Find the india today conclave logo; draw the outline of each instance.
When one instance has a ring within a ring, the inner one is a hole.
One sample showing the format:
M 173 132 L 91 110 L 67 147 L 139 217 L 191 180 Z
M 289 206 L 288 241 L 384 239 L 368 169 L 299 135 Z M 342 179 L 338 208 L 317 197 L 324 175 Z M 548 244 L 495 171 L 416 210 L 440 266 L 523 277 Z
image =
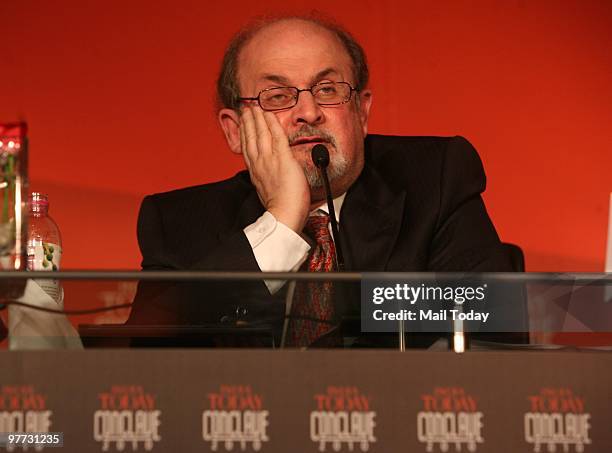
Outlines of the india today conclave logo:
M 94 440 L 101 443 L 102 451 L 108 451 L 114 442 L 116 450 L 123 451 L 131 443 L 131 451 L 138 451 L 141 442 L 146 452 L 153 449 L 155 443 L 161 441 L 161 436 L 159 432 L 162 412 L 156 408 L 156 396 L 146 392 L 142 385 L 113 385 L 109 390 L 98 394 L 99 409 L 94 412 L 93 419 L 93 434 Z
M 478 444 L 482 444 L 484 440 L 482 433 L 484 421 L 483 413 L 478 410 L 476 398 L 470 395 L 461 387 L 435 387 L 432 393 L 421 395 L 423 410 L 417 413 L 417 437 L 418 441 L 425 444 L 427 452 L 433 452 L 436 446 L 443 452 L 447 452 L 450 446 L 454 445 L 456 453 L 462 451 L 462 446 L 466 446 L 468 451 L 473 452 L 477 451 Z
M 48 433 L 52 422 L 53 411 L 49 410 L 47 406 L 47 395 L 37 391 L 33 385 L 4 385 L 0 387 L 0 432 L 5 433 Z M 10 452 L 17 448 L 22 448 L 21 445 L 9 444 L 5 448 Z M 35 445 L 34 450 L 39 451 L 43 450 L 43 445 Z
M 546 451 L 552 453 L 557 451 L 557 447 L 562 447 L 564 452 L 570 452 L 572 445 L 575 452 L 580 453 L 584 451 L 585 445 L 592 444 L 589 435 L 591 413 L 586 412 L 584 397 L 575 396 L 570 388 L 542 388 L 539 394 L 528 396 L 529 411 L 524 414 L 524 433 L 526 442 L 533 445 L 533 452 L 538 453 L 544 451 L 542 447 L 546 445 Z
M 369 450 L 370 444 L 376 442 L 374 431 L 376 424 L 376 412 L 371 409 L 371 398 L 361 393 L 356 386 L 328 386 L 325 393 L 314 394 L 315 408 L 310 415 L 310 436 L 312 441 L 318 443 L 320 451 L 326 451 L 328 443 L 334 451 L 340 451 L 343 447 L 347 447 L 349 451 L 353 451 L 356 444 L 364 452 Z
M 205 404 L 206 408 L 202 413 L 202 439 L 210 444 L 211 451 L 217 451 L 221 448 L 227 451 L 232 451 L 235 443 L 240 446 L 241 451 L 245 451 L 249 445 L 254 451 L 259 451 L 265 442 L 270 441 L 267 430 L 269 423 L 269 411 L 264 408 L 264 401 L 262 395 L 254 392 L 250 385 L 221 385 L 217 391 L 208 393 Z

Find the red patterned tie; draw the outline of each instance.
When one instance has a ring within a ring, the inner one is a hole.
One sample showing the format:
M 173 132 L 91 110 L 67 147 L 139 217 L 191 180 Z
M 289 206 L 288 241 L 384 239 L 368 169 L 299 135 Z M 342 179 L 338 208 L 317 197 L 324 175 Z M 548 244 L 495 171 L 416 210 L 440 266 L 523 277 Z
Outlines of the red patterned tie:
M 335 313 L 332 297 L 332 281 L 303 281 L 296 284 L 288 331 L 288 345 L 300 347 L 309 346 L 316 340 L 333 329 L 333 321 Z M 311 249 L 309 256 L 301 269 L 310 272 L 329 272 L 334 270 L 335 248 L 329 229 L 329 216 L 322 211 L 318 211 L 309 217 L 304 231 L 307 235 L 316 241 L 316 245 Z

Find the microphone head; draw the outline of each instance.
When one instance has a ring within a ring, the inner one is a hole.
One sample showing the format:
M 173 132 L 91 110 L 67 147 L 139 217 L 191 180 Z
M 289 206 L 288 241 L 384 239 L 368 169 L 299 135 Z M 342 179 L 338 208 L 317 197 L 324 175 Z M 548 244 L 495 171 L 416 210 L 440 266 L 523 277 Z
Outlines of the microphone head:
M 329 164 L 330 161 L 328 148 L 321 144 L 317 144 L 312 148 L 311 153 L 312 160 L 316 167 L 321 168 L 326 168 Z

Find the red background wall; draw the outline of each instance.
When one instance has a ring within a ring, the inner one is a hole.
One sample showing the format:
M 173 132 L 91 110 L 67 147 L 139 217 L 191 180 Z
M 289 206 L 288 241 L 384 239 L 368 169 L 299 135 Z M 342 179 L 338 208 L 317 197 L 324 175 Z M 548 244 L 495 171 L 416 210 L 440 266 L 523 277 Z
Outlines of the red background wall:
M 241 1 L 225 2 L 137 0 L 85 2 L 78 0 L 51 2 L 23 0 L 0 3 L 0 121 L 26 120 L 30 124 L 32 189 L 49 192 L 52 213 L 64 234 L 64 268 L 138 268 L 140 259 L 135 236 L 136 215 L 142 195 L 229 177 L 243 167 L 240 160 L 230 154 L 219 131 L 213 109 L 214 82 L 224 47 L 234 30 L 253 16 L 273 11 L 305 12 L 315 9 L 334 16 L 361 40 L 370 58 L 374 101 L 370 132 L 412 135 L 465 135 L 480 151 L 489 179 L 486 202 L 503 241 L 519 243 L 525 251 L 529 271 L 603 271 L 609 195 L 612 190 L 612 114 L 611 53 L 612 3 L 605 1 L 439 1 L 435 2 L 373 1 L 298 1 L 288 10 L 286 1 Z

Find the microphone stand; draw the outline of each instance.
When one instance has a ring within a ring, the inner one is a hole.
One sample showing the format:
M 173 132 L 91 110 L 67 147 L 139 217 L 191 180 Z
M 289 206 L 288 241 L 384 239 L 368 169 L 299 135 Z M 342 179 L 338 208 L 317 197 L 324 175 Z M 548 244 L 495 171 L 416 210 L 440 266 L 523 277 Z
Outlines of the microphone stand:
M 329 153 L 327 149 L 324 145 L 318 144 L 312 148 L 311 154 L 313 162 L 318 169 L 323 180 L 328 208 L 330 216 L 331 228 L 335 243 L 335 257 L 337 270 L 341 272 L 345 270 L 344 260 L 338 227 L 336 219 L 335 210 L 329 181 L 327 171 L 327 167 L 329 164 Z

